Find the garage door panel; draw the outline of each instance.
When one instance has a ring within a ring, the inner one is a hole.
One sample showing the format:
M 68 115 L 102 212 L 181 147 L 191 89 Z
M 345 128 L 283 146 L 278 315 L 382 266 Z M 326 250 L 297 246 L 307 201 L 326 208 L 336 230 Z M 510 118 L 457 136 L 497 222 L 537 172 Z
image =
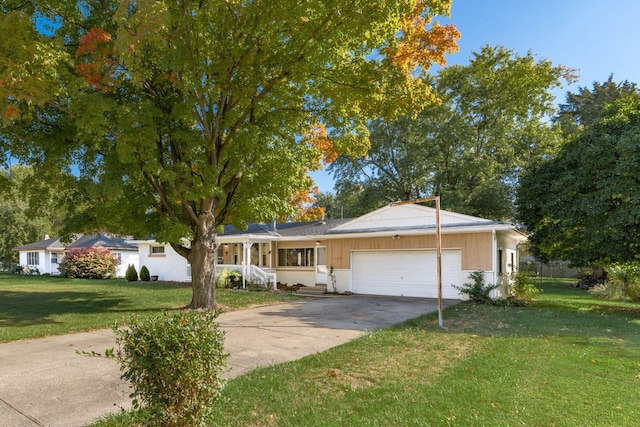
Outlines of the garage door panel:
M 352 252 L 352 289 L 354 293 L 378 295 L 423 297 L 436 298 L 438 293 L 437 286 L 437 259 L 435 251 L 389 251 L 375 252 Z M 443 297 L 459 299 L 460 295 L 451 285 L 460 285 L 461 267 L 461 260 L 460 251 L 443 251 L 442 255 L 443 277 Z

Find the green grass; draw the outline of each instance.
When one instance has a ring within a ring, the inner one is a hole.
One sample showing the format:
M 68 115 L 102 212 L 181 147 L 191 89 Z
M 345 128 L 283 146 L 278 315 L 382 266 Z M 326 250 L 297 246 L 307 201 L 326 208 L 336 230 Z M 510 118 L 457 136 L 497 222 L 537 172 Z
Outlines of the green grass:
M 511 308 L 462 304 L 447 308 L 444 313 L 445 331 L 438 328 L 436 315 L 425 316 L 388 329 L 377 331 L 339 347 L 292 362 L 256 370 L 228 382 L 209 425 L 233 426 L 636 426 L 640 417 L 640 407 L 637 402 L 640 383 L 640 304 L 604 301 L 592 298 L 587 292 L 570 288 L 562 279 L 535 283 L 545 289 L 536 302 L 524 308 Z M 101 426 L 123 426 L 134 424 L 141 414 L 130 413 L 113 416 Z
M 141 315 L 183 307 L 191 301 L 191 287 L 157 282 L 127 282 L 123 279 L 101 280 L 68 279 L 57 277 L 0 275 L 0 342 L 62 334 L 109 327 L 115 322 L 122 324 L 133 314 Z M 252 292 L 228 290 L 217 290 L 217 301 L 224 306 L 227 311 L 258 304 L 267 304 L 295 298 L 291 295 L 266 292 Z

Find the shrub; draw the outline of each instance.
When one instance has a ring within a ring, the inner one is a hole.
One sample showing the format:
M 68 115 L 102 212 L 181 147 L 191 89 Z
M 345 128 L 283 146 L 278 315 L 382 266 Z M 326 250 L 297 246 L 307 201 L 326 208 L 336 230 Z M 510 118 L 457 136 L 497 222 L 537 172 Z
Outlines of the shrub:
M 33 266 L 26 266 L 14 265 L 10 271 L 9 270 L 10 274 L 19 275 L 40 275 L 39 269 L 37 267 Z
M 469 274 L 469 279 L 471 279 L 473 283 L 464 283 L 461 287 L 453 285 L 454 288 L 460 291 L 460 293 L 468 295 L 470 301 L 483 304 L 489 304 L 493 301 L 490 295 L 491 291 L 498 288 L 500 285 L 485 285 L 484 280 L 484 275 L 482 271 L 476 271 Z
M 535 298 L 540 294 L 541 290 L 536 287 L 530 280 L 531 276 L 529 272 L 518 272 L 513 275 L 513 281 L 512 289 L 513 293 L 516 298 L 532 299 Z
M 634 300 L 640 300 L 640 263 L 627 263 L 625 264 L 615 264 L 609 267 L 608 272 L 608 280 L 605 284 L 597 285 L 590 289 L 591 294 L 608 299 L 619 300 L 629 299 Z
M 60 264 L 59 269 L 62 275 L 69 278 L 78 278 L 101 279 L 107 278 L 114 275 L 119 262 L 107 248 L 92 247 L 90 248 L 80 248 L 72 249 L 65 255 Z
M 231 288 L 239 286 L 242 282 L 242 274 L 235 270 L 227 269 L 223 269 L 216 277 L 216 288 L 223 289 L 227 288 Z
M 128 282 L 137 281 L 138 279 L 138 274 L 134 265 L 133 264 L 129 264 L 127 268 L 125 273 L 125 277 Z
M 521 299 L 509 297 L 510 298 L 502 298 L 492 299 L 490 303 L 495 306 L 504 307 L 522 307 L 526 306 L 526 301 Z
M 223 350 L 224 334 L 215 321 L 217 314 L 211 312 L 183 311 L 172 314 L 166 313 L 141 320 L 136 318 L 124 329 L 119 330 L 114 327 L 117 337 L 118 350 L 110 354 L 121 364 L 122 377 L 130 381 L 134 390 L 132 394 L 134 408 L 148 410 L 151 416 L 148 425 L 177 426 L 197 426 L 204 425 L 204 421 L 224 385 L 222 375 L 226 370 L 226 360 L 228 356 Z
M 140 280 L 143 281 L 147 282 L 150 281 L 150 273 L 147 267 L 143 265 L 140 270 Z

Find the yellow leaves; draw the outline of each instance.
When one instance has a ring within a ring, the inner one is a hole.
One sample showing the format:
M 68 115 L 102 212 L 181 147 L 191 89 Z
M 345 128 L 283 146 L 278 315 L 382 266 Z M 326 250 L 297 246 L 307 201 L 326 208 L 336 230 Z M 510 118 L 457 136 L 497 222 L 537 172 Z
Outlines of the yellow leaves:
M 443 66 L 446 62 L 445 55 L 455 53 L 458 49 L 457 41 L 461 36 L 455 25 L 440 25 L 437 21 L 432 23 L 433 14 L 448 14 L 450 2 L 431 2 L 418 0 L 410 14 L 405 14 L 400 20 L 399 37 L 396 45 L 386 47 L 380 52 L 395 65 L 399 67 L 408 74 L 417 68 L 428 69 L 432 62 Z

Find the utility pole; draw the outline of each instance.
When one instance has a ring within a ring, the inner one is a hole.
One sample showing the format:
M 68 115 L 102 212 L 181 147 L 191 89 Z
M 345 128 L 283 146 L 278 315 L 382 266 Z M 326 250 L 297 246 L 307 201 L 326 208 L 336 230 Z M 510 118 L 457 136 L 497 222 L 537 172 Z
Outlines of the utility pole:
M 440 215 L 440 196 L 435 196 L 431 197 L 423 198 L 418 199 L 398 202 L 395 202 L 390 205 L 394 206 L 408 204 L 413 204 L 431 201 L 435 201 L 436 209 L 436 244 L 437 266 L 438 292 L 438 322 L 440 327 L 444 329 L 443 322 L 443 316 L 442 287 L 442 248 Z

